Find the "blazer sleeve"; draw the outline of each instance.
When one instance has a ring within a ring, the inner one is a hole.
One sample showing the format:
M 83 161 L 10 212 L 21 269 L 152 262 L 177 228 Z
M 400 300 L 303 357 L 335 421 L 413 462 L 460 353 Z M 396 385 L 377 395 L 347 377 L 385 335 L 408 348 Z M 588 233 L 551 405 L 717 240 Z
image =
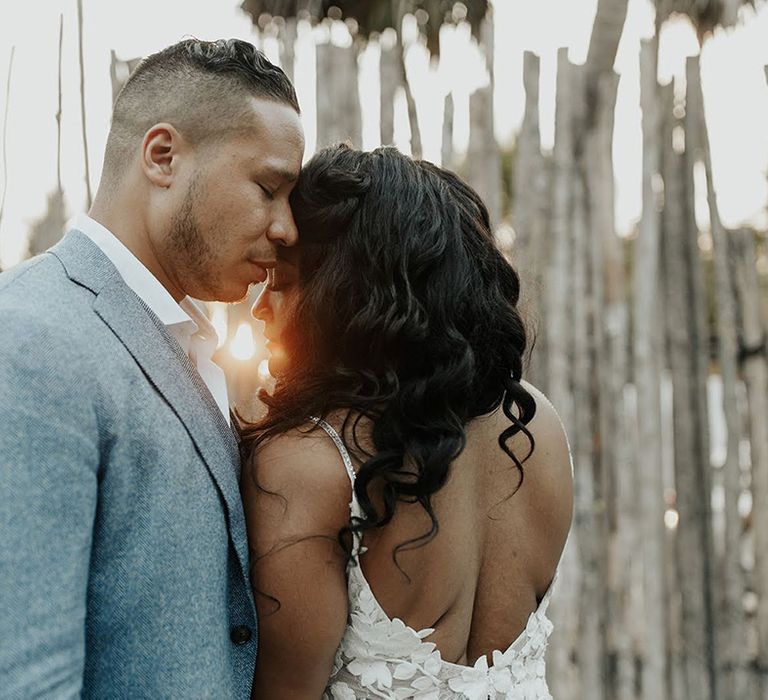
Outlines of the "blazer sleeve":
M 66 698 L 80 696 L 84 669 L 86 597 L 93 524 L 96 507 L 99 458 L 98 425 L 82 357 L 72 346 L 72 334 L 64 327 L 56 327 L 55 319 L 43 321 L 0 310 L 0 675 L 3 698 L 47 697 Z

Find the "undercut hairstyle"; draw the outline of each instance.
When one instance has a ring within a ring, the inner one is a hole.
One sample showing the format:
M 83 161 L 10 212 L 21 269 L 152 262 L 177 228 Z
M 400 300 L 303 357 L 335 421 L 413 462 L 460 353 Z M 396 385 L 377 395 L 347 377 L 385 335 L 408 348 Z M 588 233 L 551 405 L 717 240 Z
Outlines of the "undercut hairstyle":
M 269 438 L 307 424 L 310 416 L 343 422 L 341 437 L 359 463 L 354 489 L 364 513 L 338 534 L 349 555 L 349 535 L 389 524 L 399 503 L 419 503 L 433 524 L 423 536 L 397 546 L 393 553 L 430 541 L 439 530 L 431 499 L 446 483 L 453 462 L 464 450 L 468 423 L 501 407 L 509 424 L 498 434 L 498 446 L 508 457 L 517 478 L 511 481 L 509 496 L 523 483 L 523 464 L 535 447 L 527 426 L 537 410 L 534 398 L 521 381 L 527 332 L 517 306 L 520 293 L 519 276 L 494 242 L 486 207 L 475 191 L 453 173 L 425 161 L 415 161 L 390 147 L 363 153 L 342 145 L 319 151 L 303 169 L 290 199 L 299 235 L 299 270 L 296 307 L 280 337 L 287 354 L 287 368 L 272 393 L 259 395 L 269 410 L 261 422 L 240 425 L 246 461 Z M 522 432 L 529 444 L 525 455 L 514 454 L 510 438 Z M 361 442 L 358 430 L 363 418 L 367 433 Z
M 191 143 L 198 145 L 211 138 L 222 137 L 237 128 L 248 111 L 248 96 L 283 102 L 301 113 L 292 83 L 281 69 L 273 64 L 250 43 L 236 39 L 209 41 L 186 39 L 143 59 L 132 73 L 115 100 L 110 131 L 105 152 L 104 172 L 107 179 L 118 180 L 124 165 L 148 129 L 160 122 L 169 122 Z

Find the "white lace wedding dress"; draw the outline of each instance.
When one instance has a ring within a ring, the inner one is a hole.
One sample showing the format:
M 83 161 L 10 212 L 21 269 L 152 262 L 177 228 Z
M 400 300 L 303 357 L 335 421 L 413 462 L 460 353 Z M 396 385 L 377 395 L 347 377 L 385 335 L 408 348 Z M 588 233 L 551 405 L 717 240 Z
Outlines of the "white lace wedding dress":
M 332 673 L 322 700 L 357 700 L 370 698 L 440 700 L 452 698 L 470 700 L 504 699 L 509 700 L 552 700 L 545 677 L 545 653 L 552 626 L 546 614 L 554 582 L 546 593 L 537 610 L 530 615 L 525 630 L 505 651 L 493 650 L 491 666 L 482 655 L 472 667 L 443 661 L 439 651 L 428 639 L 433 629 L 415 630 L 396 618 L 389 618 L 375 598 L 355 558 L 347 567 L 349 616 L 346 630 L 336 655 Z M 336 431 L 324 421 L 312 418 L 330 436 L 339 450 L 351 481 L 354 486 L 355 474 L 349 454 Z M 360 517 L 362 513 L 352 489 L 351 514 Z M 365 553 L 357 537 L 352 547 L 355 555 Z

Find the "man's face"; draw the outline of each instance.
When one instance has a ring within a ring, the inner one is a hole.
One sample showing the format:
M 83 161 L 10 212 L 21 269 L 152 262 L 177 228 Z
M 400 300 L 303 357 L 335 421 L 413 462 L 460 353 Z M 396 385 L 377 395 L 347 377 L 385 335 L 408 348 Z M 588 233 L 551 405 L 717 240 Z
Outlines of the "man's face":
M 210 145 L 198 147 L 185 195 L 172 216 L 169 229 L 158 245 L 165 269 L 170 271 L 184 293 L 198 299 L 237 302 L 247 297 L 249 285 L 265 281 L 268 269 L 276 264 L 278 247 L 296 245 L 297 233 L 289 204 L 289 196 L 300 170 L 304 146 L 303 133 L 299 117 L 293 108 L 286 104 L 264 99 L 251 98 L 252 118 L 239 129 Z

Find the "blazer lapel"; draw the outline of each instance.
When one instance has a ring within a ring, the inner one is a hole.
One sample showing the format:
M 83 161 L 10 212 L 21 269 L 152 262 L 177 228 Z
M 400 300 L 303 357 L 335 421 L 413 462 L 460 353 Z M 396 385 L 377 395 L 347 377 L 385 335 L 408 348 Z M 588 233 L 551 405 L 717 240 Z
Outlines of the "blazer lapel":
M 198 373 L 173 337 L 159 319 L 125 283 L 116 269 L 98 247 L 86 235 L 74 230 L 49 252 L 60 259 L 72 280 L 92 290 L 96 295 L 93 306 L 95 312 L 120 340 L 156 389 L 164 398 L 186 428 L 224 500 L 230 533 L 244 576 L 248 581 L 248 557 L 244 517 L 239 489 L 240 459 L 235 436 Z

